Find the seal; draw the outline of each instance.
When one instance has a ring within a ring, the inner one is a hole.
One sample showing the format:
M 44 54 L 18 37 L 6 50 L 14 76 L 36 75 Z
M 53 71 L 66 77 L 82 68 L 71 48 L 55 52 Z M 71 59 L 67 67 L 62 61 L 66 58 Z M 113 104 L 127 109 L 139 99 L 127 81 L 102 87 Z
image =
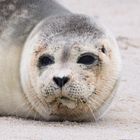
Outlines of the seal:
M 75 14 L 66 9 L 56 1 L 50 0 L 15 0 L 11 1 L 7 0 L 2 0 L 0 3 L 0 77 L 0 115 L 8 115 L 41 120 L 52 121 L 61 121 L 65 120 L 76 121 L 93 121 L 98 120 L 109 106 L 115 94 L 114 94 L 120 77 L 121 67 L 121 61 L 118 46 L 112 34 L 111 34 L 96 20 L 85 15 Z

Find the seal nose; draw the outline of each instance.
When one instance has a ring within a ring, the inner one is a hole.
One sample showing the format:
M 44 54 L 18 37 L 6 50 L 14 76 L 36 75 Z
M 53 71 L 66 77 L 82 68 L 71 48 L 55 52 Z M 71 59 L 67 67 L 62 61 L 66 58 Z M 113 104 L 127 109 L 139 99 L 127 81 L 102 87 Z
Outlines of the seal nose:
M 61 77 L 63 78 L 57 77 L 53 77 L 53 81 L 61 88 L 69 81 L 69 78 L 67 77 Z

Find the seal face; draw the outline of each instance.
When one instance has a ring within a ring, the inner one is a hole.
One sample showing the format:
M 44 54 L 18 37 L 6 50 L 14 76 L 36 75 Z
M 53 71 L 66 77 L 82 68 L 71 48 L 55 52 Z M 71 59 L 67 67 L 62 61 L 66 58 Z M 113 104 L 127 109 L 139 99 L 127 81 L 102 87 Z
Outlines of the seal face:
M 68 15 L 66 16 L 54 16 L 44 19 L 35 27 L 26 41 L 22 54 L 20 68 L 21 84 L 24 91 L 24 95 L 32 107 L 39 115 L 39 119 L 52 120 L 61 120 L 82 121 L 86 121 L 97 120 L 101 116 L 108 106 L 114 95 L 113 92 L 116 86 L 120 76 L 120 57 L 118 47 L 115 41 L 112 37 L 102 26 L 86 16 L 80 15 Z

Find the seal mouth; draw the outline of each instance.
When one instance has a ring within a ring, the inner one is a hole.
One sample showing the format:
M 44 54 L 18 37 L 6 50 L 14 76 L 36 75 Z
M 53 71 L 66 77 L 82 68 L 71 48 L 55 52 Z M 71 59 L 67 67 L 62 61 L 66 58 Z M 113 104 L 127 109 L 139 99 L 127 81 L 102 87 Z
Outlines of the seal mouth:
M 63 97 L 58 98 L 59 103 L 60 103 L 64 106 L 65 106 L 70 109 L 72 109 L 76 108 L 77 104 L 77 100 L 75 98 L 75 100 L 65 96 L 61 96 Z
M 81 104 L 85 104 L 86 103 L 86 99 L 82 98 L 78 99 L 80 98 L 71 97 L 71 96 L 60 95 L 56 97 L 52 96 L 47 97 L 46 100 L 50 106 L 54 107 L 52 106 L 57 105 L 59 109 L 60 108 L 66 107 L 68 109 L 74 109 L 78 107 L 80 103 Z

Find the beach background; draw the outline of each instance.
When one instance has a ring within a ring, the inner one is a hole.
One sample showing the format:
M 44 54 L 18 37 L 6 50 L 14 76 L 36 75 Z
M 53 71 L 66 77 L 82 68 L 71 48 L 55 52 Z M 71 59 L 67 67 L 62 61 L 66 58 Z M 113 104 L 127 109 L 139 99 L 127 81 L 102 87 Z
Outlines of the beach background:
M 59 2 L 70 10 L 76 13 L 80 13 L 88 15 L 92 17 L 96 17 L 108 28 L 112 31 L 118 42 L 120 48 L 122 59 L 123 66 L 121 82 L 115 98 L 112 104 L 107 112 L 104 117 L 95 123 L 89 123 L 63 122 L 43 122 L 30 120 L 26 120 L 12 117 L 0 117 L 0 140 L 140 140 L 140 0 L 59 0 Z

